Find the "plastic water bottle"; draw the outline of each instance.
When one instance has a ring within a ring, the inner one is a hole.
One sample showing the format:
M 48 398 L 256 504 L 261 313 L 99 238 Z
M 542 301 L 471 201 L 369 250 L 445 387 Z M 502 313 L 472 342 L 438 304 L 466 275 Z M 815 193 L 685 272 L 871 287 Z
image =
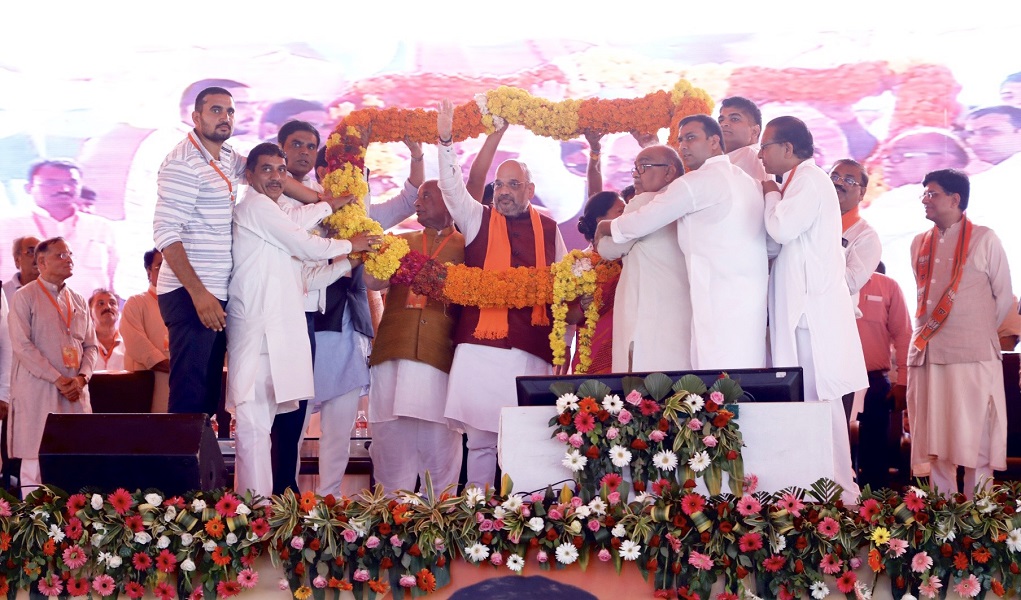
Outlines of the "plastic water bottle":
M 354 437 L 359 438 L 369 438 L 369 425 L 366 413 L 364 410 L 359 410 L 356 415 L 354 431 Z
M 219 429 L 216 415 L 212 415 L 210 418 L 210 424 L 211 428 L 214 433 L 214 437 L 218 437 Z

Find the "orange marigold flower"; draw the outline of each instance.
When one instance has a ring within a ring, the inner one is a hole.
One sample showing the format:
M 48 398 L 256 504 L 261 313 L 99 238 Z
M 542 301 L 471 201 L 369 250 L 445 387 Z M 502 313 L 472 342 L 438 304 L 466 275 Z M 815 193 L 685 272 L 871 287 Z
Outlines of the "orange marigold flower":
M 306 491 L 300 496 L 298 504 L 300 509 L 304 512 L 309 512 L 316 506 L 316 500 L 315 493 L 311 491 Z
M 218 539 L 223 536 L 225 528 L 223 521 L 218 517 L 214 517 L 214 518 L 206 522 L 204 526 L 205 531 L 213 538 Z

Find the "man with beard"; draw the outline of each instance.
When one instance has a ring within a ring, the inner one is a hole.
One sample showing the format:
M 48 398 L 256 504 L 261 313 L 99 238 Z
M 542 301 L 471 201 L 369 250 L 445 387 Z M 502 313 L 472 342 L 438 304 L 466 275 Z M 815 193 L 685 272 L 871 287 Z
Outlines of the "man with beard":
M 454 331 L 455 353 L 450 374 L 445 416 L 465 425 L 468 436 L 468 481 L 469 485 L 484 486 L 495 482 L 497 433 L 501 407 L 516 405 L 515 377 L 521 375 L 547 375 L 552 373 L 552 353 L 549 341 L 551 330 L 549 305 L 521 308 L 491 308 L 465 307 Z M 438 115 L 440 188 L 447 208 L 465 239 L 465 265 L 495 271 L 518 267 L 545 268 L 566 255 L 566 248 L 555 221 L 538 213 L 530 202 L 535 190 L 527 166 L 516 159 L 505 161 L 497 169 L 492 207 L 484 206 L 471 197 L 466 188 L 452 142 L 454 107 L 448 99 L 443 99 Z
M 684 176 L 675 179 L 650 201 L 636 210 L 599 225 L 597 234 L 612 234 L 613 242 L 624 243 L 650 235 L 664 226 L 676 223 L 677 241 L 683 255 L 690 296 L 691 367 L 695 369 L 762 368 L 766 366 L 766 304 L 768 280 L 765 233 L 760 185 L 727 158 L 723 151 L 721 126 L 708 115 L 692 115 L 680 121 L 679 138 L 681 158 L 687 170 Z M 660 311 L 639 312 L 632 318 L 650 321 L 650 328 L 663 327 Z
M 825 172 L 814 163 L 814 139 L 803 121 L 783 115 L 769 122 L 763 135 L 759 156 L 767 173 L 782 176 L 780 184 L 771 178 L 763 181 L 766 231 L 781 247 L 772 266 L 769 283 L 769 325 L 773 367 L 801 366 L 804 370 L 805 399 L 809 401 L 829 401 L 831 405 L 835 481 L 843 487 L 845 501 L 855 501 L 858 496 L 851 461 L 847 419 L 840 400 L 844 395 L 868 387 L 862 349 L 855 323 L 855 312 L 845 278 L 846 267 L 841 240 L 840 210 L 835 189 Z
M 99 289 L 94 291 L 88 302 L 89 307 L 96 333 L 98 356 L 95 364 L 95 371 L 119 371 L 124 369 L 125 348 L 118 330 L 119 311 L 118 306 L 118 299 L 110 290 Z
M 732 163 L 736 165 L 756 181 L 763 181 L 767 176 L 758 157 L 760 136 L 762 125 L 761 111 L 754 102 L 743 97 L 734 96 L 722 100 L 718 120 L 723 136 L 721 145 Z
M 25 236 L 14 239 L 12 250 L 15 266 L 18 270 L 3 284 L 2 288 L 8 304 L 13 300 L 13 296 L 16 291 L 37 278 L 39 273 L 35 260 L 35 249 L 39 242 L 38 238 L 31 236 Z

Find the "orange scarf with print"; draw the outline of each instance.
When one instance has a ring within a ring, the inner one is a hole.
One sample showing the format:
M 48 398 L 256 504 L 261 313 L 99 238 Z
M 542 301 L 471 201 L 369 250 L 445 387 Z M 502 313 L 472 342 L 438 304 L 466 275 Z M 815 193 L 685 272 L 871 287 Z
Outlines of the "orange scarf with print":
M 490 214 L 488 229 L 488 241 L 484 269 L 496 271 L 511 269 L 511 250 L 506 217 L 493 209 Z M 499 308 L 481 308 L 478 323 L 473 335 L 479 339 L 503 339 L 507 337 L 509 329 L 507 307 Z M 530 204 L 528 208 L 534 240 L 535 262 L 534 268 L 544 271 L 547 267 L 544 238 L 540 215 Z M 532 325 L 549 325 L 546 305 L 535 305 L 532 310 L 531 321 Z
M 913 341 L 913 345 L 920 351 L 924 349 L 929 341 L 938 331 L 951 312 L 963 274 L 973 231 L 973 225 L 966 217 L 962 217 L 962 226 L 954 256 L 951 279 L 934 310 Z M 935 239 L 939 234 L 937 226 L 925 233 L 918 250 L 918 255 L 914 267 L 917 286 L 917 300 L 916 319 L 926 315 L 931 283 L 931 271 L 935 254 Z

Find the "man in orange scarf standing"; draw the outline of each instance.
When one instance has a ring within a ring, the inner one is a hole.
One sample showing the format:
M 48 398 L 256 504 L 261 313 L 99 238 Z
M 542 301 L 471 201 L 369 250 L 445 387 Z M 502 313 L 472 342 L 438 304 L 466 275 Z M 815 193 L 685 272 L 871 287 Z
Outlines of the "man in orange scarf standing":
M 908 385 L 907 402 L 912 434 L 911 463 L 914 476 L 930 475 L 930 485 L 946 494 L 957 493 L 957 466 L 964 466 L 964 494 L 972 498 L 976 486 L 988 483 L 994 469 L 1006 469 L 1007 415 L 997 326 L 1003 321 L 1013 302 L 1007 256 L 998 237 L 991 229 L 973 224 L 964 214 L 969 202 L 970 182 L 966 174 L 953 168 L 929 172 L 923 180 L 922 204 L 927 218 L 936 225 L 915 237 L 910 248 L 917 286 L 917 307 L 913 334 L 908 356 Z
M 525 375 L 547 375 L 553 372 L 549 335 L 552 330 L 548 304 L 523 308 L 490 308 L 464 307 L 453 335 L 456 348 L 450 373 L 445 417 L 463 424 L 468 436 L 467 480 L 469 485 L 485 486 L 495 480 L 499 418 L 502 406 L 516 406 L 515 377 Z M 508 159 L 499 166 L 496 174 L 492 207 L 484 206 L 472 198 L 467 191 L 452 142 L 454 108 L 446 98 L 441 104 L 438 116 L 439 185 L 447 208 L 465 240 L 465 265 L 496 271 L 519 267 L 546 268 L 567 253 L 556 221 L 538 213 L 530 202 L 535 190 L 527 166 L 522 162 Z

